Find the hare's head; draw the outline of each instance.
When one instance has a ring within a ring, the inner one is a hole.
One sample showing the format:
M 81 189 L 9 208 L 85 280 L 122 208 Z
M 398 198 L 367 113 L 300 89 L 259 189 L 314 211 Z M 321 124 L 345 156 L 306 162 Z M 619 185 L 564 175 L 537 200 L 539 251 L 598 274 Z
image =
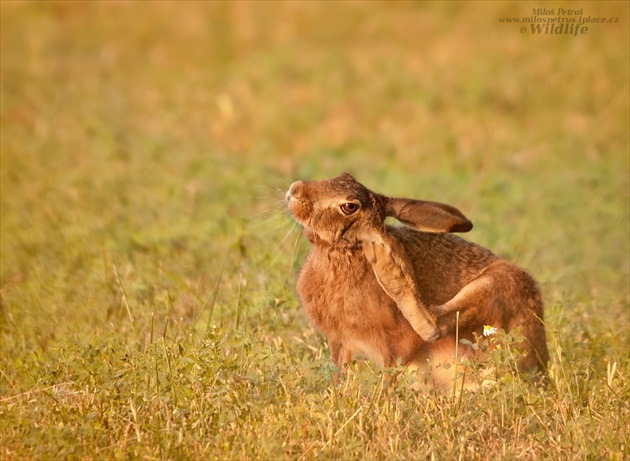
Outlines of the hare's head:
M 453 207 L 439 203 L 399 198 L 391 198 L 372 192 L 353 178 L 350 174 L 345 173 L 335 178 L 319 181 L 297 181 L 291 185 L 286 195 L 287 203 L 289 210 L 297 222 L 304 226 L 307 237 L 312 241 L 317 239 L 332 245 L 354 245 L 364 240 L 373 238 L 375 233 L 383 232 L 385 217 L 392 216 L 402 223 L 421 231 L 441 233 L 446 232 L 467 232 L 472 228 L 472 224 L 463 214 Z

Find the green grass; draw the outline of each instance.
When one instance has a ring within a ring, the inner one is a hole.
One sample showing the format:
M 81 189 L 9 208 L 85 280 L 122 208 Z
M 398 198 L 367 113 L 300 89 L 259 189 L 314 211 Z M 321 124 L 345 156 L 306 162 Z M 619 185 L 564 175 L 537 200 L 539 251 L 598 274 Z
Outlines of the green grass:
M 5 459 L 622 459 L 630 458 L 629 261 L 629 139 L 628 5 L 621 2 L 579 2 L 585 15 L 619 17 L 619 23 L 592 25 L 587 36 L 522 35 L 516 25 L 498 23 L 499 16 L 531 16 L 531 4 L 514 2 L 352 3 L 215 3 L 1 2 L 1 12 L 1 138 L 0 458 Z M 551 384 L 547 390 L 533 389 L 499 368 L 500 383 L 473 393 L 443 394 L 414 390 L 412 375 L 355 362 L 340 385 L 333 386 L 325 341 L 305 320 L 292 287 L 307 246 L 283 211 L 283 194 L 293 179 L 327 178 L 347 169 L 372 188 L 389 194 L 444 201 L 460 208 L 476 225 L 467 237 L 526 267 L 541 282 L 546 302 Z M 568 8 L 576 3 L 545 4 Z

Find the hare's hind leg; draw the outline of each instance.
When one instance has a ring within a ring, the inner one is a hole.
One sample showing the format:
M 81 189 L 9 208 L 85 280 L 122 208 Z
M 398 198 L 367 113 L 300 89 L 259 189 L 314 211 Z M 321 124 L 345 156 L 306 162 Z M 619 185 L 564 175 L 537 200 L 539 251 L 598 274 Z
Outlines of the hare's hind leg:
M 542 304 L 539 291 L 533 279 L 525 272 L 513 264 L 503 260 L 497 260 L 489 265 L 479 276 L 468 283 L 452 298 L 441 306 L 436 306 L 431 309 L 438 317 L 442 335 L 452 333 L 451 326 L 445 321 L 449 314 L 459 311 L 461 321 L 467 324 L 489 325 L 507 330 L 528 322 L 537 317 L 542 317 Z
M 497 277 L 493 274 L 484 274 L 465 285 L 453 298 L 444 304 L 430 308 L 438 316 L 438 327 L 440 330 L 440 336 L 443 337 L 451 335 L 457 326 L 456 317 L 453 315 L 448 315 L 459 311 L 460 315 L 459 326 L 470 323 L 465 320 L 474 318 L 478 319 L 480 324 L 488 324 L 494 326 L 503 327 L 497 323 L 500 319 L 500 315 L 493 310 L 494 300 L 497 295 Z M 482 330 L 477 333 L 481 334 Z
M 545 338 L 542 297 L 536 283 L 528 273 L 506 261 L 500 260 L 494 262 L 477 278 L 466 285 L 449 301 L 432 309 L 438 317 L 438 324 L 442 337 L 452 334 L 456 328 L 455 315 L 449 315 L 460 310 L 459 327 L 471 333 L 477 330 L 478 334 L 482 334 L 483 325 L 489 325 L 509 331 L 518 328 L 523 336 L 526 355 L 521 358 L 518 365 L 521 370 L 537 370 L 544 373 L 549 357 Z

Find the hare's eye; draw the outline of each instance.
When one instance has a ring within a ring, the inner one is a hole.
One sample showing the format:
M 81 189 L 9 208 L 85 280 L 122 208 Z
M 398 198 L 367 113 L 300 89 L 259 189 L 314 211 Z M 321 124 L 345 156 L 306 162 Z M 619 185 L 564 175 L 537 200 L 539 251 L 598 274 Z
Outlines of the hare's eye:
M 349 202 L 345 203 L 340 206 L 341 211 L 346 215 L 350 215 L 354 213 L 359 210 L 359 206 L 357 203 Z

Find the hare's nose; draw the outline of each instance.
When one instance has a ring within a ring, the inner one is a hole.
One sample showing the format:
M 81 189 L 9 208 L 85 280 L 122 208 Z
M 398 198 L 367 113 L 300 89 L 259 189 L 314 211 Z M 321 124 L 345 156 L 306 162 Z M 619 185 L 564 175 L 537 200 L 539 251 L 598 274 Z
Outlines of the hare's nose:
M 286 200 L 288 201 L 292 198 L 301 198 L 304 185 L 304 181 L 297 181 L 293 183 L 292 183 L 286 195 Z

